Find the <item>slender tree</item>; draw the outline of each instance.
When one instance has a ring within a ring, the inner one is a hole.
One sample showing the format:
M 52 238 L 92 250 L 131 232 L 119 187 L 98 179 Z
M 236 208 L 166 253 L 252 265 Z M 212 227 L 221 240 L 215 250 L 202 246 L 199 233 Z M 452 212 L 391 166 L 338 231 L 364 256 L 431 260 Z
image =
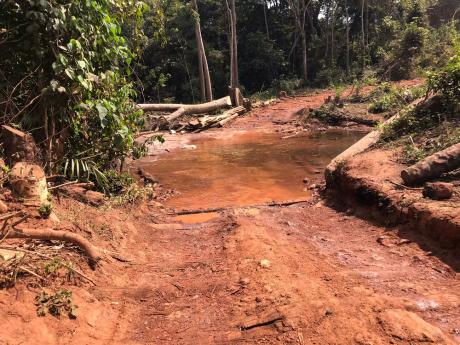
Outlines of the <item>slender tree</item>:
M 195 33 L 197 46 L 198 56 L 199 73 L 201 93 L 202 101 L 212 101 L 213 97 L 212 91 L 212 87 L 209 69 L 205 50 L 201 32 L 201 28 L 197 2 L 196 0 L 192 0 L 192 7 L 194 11 L 195 19 Z
M 235 0 L 226 0 L 226 4 L 227 8 L 229 22 L 230 40 L 230 87 L 233 89 L 237 88 L 239 85 L 238 67 L 237 52 L 237 37 L 236 24 L 237 20 L 235 4 Z
M 302 55 L 302 79 L 307 83 L 308 77 L 307 50 L 307 48 L 305 24 L 307 9 L 311 1 L 312 0 L 287 0 L 291 11 L 293 13 L 296 25 L 299 35 L 300 42 Z

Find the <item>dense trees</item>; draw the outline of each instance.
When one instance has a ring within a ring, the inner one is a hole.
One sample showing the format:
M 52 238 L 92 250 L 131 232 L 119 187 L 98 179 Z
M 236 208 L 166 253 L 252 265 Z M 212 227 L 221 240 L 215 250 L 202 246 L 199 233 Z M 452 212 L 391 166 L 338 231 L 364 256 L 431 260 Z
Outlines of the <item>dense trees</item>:
M 142 113 L 134 102 L 172 102 L 195 103 L 228 95 L 228 87 L 240 87 L 246 95 L 264 90 L 291 90 L 302 85 L 330 85 L 371 77 L 390 79 L 408 78 L 422 72 L 445 66 L 458 47 L 452 44 L 458 37 L 460 13 L 458 0 L 180 0 L 102 0 L 98 1 L 68 0 L 5 0 L 0 2 L 0 123 L 8 123 L 31 132 L 41 147 L 49 170 L 62 170 L 66 163 L 87 172 L 109 167 L 133 148 L 133 136 L 142 123 Z M 444 89 L 453 82 L 448 77 L 458 78 L 458 58 L 432 80 L 432 89 Z
M 429 67 L 433 68 L 445 64 L 453 49 L 452 42 L 457 31 L 452 20 L 460 18 L 460 11 L 455 12 L 459 5 L 455 0 L 405 0 L 401 1 L 353 0 L 243 0 L 236 1 L 237 35 L 230 30 L 232 17 L 228 13 L 233 1 L 199 0 L 201 29 L 206 48 L 211 76 L 214 82 L 213 89 L 217 97 L 227 94 L 227 86 L 231 84 L 232 48 L 232 36 L 238 36 L 238 66 L 240 86 L 248 93 L 266 89 L 295 86 L 302 80 L 304 84 L 324 85 L 349 81 L 371 74 L 389 79 L 408 78 Z M 163 11 L 165 18 L 163 24 L 167 39 L 162 48 L 151 57 L 152 44 L 158 47 L 158 43 L 151 39 L 144 56 L 143 71 L 154 69 L 162 71 L 152 79 L 142 77 L 144 90 L 152 90 L 145 97 L 158 101 L 172 99 L 188 102 L 193 101 L 200 92 L 196 58 L 197 47 L 191 34 L 190 5 L 186 1 L 172 0 L 164 1 L 158 0 L 157 4 Z

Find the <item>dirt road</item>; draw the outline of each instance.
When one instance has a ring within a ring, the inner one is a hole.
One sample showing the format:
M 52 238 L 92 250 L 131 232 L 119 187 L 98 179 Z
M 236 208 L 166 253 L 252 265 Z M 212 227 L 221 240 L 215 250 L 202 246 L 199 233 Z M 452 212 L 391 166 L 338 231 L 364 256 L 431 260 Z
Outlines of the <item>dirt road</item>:
M 237 208 L 220 213 L 217 217 L 205 223 L 165 225 L 153 224 L 173 222 L 165 215 L 153 215 L 146 206 L 124 212 L 110 210 L 103 214 L 88 208 L 78 211 L 88 217 L 103 217 L 113 229 L 115 249 L 129 257 L 130 262 L 104 261 L 94 275 L 97 286 L 87 284 L 73 288 L 80 316 L 75 320 L 36 317 L 33 307 L 33 293 L 24 289 L 1 291 L 0 296 L 0 344 L 314 344 L 455 344 L 460 342 L 460 259 L 455 254 L 443 251 L 434 243 L 397 228 L 388 229 L 354 216 L 352 210 L 337 211 L 318 198 L 312 198 L 311 202 L 284 207 Z M 307 102 L 314 104 L 325 98 L 323 94 L 310 99 L 288 100 L 235 123 L 233 129 L 249 128 L 257 123 L 257 116 L 266 117 L 266 123 L 288 118 Z

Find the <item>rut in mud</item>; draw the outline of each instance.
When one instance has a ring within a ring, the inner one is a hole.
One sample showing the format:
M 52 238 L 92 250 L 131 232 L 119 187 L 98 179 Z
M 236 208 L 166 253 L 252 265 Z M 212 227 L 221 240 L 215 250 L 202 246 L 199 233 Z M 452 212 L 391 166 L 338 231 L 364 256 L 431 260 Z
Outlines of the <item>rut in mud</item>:
M 268 199 L 302 195 L 310 198 L 309 202 L 283 207 L 236 207 L 209 217 L 187 218 L 181 223 L 165 214 L 160 218 L 141 209 L 124 214 L 107 214 L 107 220 L 120 226 L 124 234 L 117 249 L 128 257 L 128 262 L 103 262 L 95 287 L 75 291 L 81 314 L 76 321 L 34 317 L 34 311 L 20 308 L 32 296 L 21 291 L 16 298 L 0 299 L 4 322 L 0 337 L 5 344 L 30 343 L 30 339 L 39 339 L 48 344 L 360 344 L 455 344 L 460 342 L 460 290 L 458 258 L 438 248 L 436 244 L 397 228 L 385 228 L 354 216 L 352 210 L 339 211 L 304 189 L 302 178 L 308 175 L 312 183 L 320 183 L 322 177 L 314 171 L 323 168 L 329 161 L 324 157 L 310 165 L 311 175 L 305 165 L 292 163 L 299 159 L 293 152 L 303 155 L 309 152 L 288 147 L 284 156 L 272 163 L 265 161 L 259 163 L 288 168 L 287 180 L 273 173 L 271 185 L 263 185 L 267 177 L 255 168 L 251 182 L 258 187 L 249 193 L 256 199 L 243 200 L 244 189 L 232 193 L 240 167 L 238 158 L 228 167 L 208 165 L 201 173 L 209 179 L 203 186 L 185 173 L 175 174 L 171 167 L 163 166 L 163 177 L 180 176 L 183 193 L 171 199 L 172 207 L 193 208 L 251 203 L 272 190 L 278 191 Z M 328 93 L 289 100 L 269 108 L 257 110 L 250 117 L 239 119 L 231 127 L 201 134 L 201 138 L 220 137 L 232 141 L 244 131 L 253 137 L 291 135 L 294 129 L 288 124 L 300 107 L 319 105 Z M 191 135 L 187 138 L 171 138 L 167 154 L 179 161 L 194 151 L 209 158 L 217 151 L 214 140 L 193 142 L 198 136 Z M 219 193 L 213 194 L 211 181 L 224 171 L 231 183 L 217 182 Z M 343 147 L 327 149 L 330 158 Z M 181 150 L 184 145 L 197 145 L 196 150 Z M 348 137 L 344 147 L 358 138 Z M 209 146 L 199 153 L 202 143 Z

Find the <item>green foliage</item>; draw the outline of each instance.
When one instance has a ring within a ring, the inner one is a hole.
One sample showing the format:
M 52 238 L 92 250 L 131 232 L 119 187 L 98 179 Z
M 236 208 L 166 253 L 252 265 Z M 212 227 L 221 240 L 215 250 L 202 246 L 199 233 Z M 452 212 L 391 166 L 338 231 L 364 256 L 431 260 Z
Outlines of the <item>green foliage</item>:
M 388 83 L 383 83 L 372 92 L 370 97 L 371 101 L 368 110 L 372 113 L 379 113 L 386 112 L 392 110 L 396 110 L 400 108 L 406 104 L 422 96 L 425 92 L 425 87 L 405 88 L 400 88 L 392 86 Z
M 152 186 L 140 186 L 136 183 L 132 183 L 131 185 L 125 186 L 119 194 L 114 196 L 110 199 L 109 204 L 115 206 L 120 206 L 128 204 L 135 204 L 143 200 L 147 200 L 153 198 L 155 194 L 154 187 Z
M 142 123 L 140 117 L 142 113 L 135 106 L 133 100 L 137 94 L 128 78 L 131 74 L 130 64 L 136 55 L 132 50 L 138 47 L 137 42 L 143 37 L 138 25 L 146 8 L 144 2 L 133 0 L 72 1 L 38 0 L 27 1 L 4 1 L 0 6 L 0 22 L 8 34 L 0 39 L 0 59 L 4 72 L 0 81 L 9 89 L 18 84 L 9 97 L 14 105 L 1 109 L 7 121 L 16 121 L 25 129 L 34 129 L 33 133 L 38 142 L 52 142 L 46 146 L 48 160 L 65 157 L 71 158 L 83 152 L 95 162 L 99 168 L 106 168 L 115 159 L 129 152 L 133 145 L 133 135 Z M 130 38 L 129 46 L 123 35 L 122 26 L 129 30 Z M 18 114 L 11 108 L 22 109 Z M 23 91 L 16 97 L 15 90 Z
M 120 172 L 113 170 L 107 170 L 105 174 L 107 181 L 105 189 L 105 192 L 111 195 L 117 195 L 121 193 L 124 189 L 136 183 L 129 173 L 124 172 Z
M 38 211 L 41 217 L 47 219 L 51 214 L 53 209 L 52 204 L 48 203 L 44 203 L 46 204 L 42 204 L 38 209 Z
M 103 191 L 107 183 L 107 178 L 104 173 L 99 167 L 100 165 L 93 160 L 85 158 L 73 158 L 71 159 L 67 159 L 63 167 L 63 174 L 71 180 L 77 179 L 78 180 L 91 181 L 95 182 L 97 187 Z
M 74 319 L 77 317 L 77 312 L 78 306 L 73 303 L 72 296 L 72 292 L 66 289 L 62 289 L 53 294 L 49 294 L 44 291 L 37 295 L 35 299 L 35 304 L 37 307 L 37 316 L 44 316 L 48 313 L 58 318 L 66 314 L 69 318 Z
M 460 100 L 460 44 L 458 41 L 455 45 L 456 53 L 450 60 L 447 66 L 439 71 L 435 73 L 430 74 L 428 80 L 428 86 L 430 91 L 442 93 L 441 94 L 445 97 L 447 101 L 453 105 L 457 104 L 457 107 Z

